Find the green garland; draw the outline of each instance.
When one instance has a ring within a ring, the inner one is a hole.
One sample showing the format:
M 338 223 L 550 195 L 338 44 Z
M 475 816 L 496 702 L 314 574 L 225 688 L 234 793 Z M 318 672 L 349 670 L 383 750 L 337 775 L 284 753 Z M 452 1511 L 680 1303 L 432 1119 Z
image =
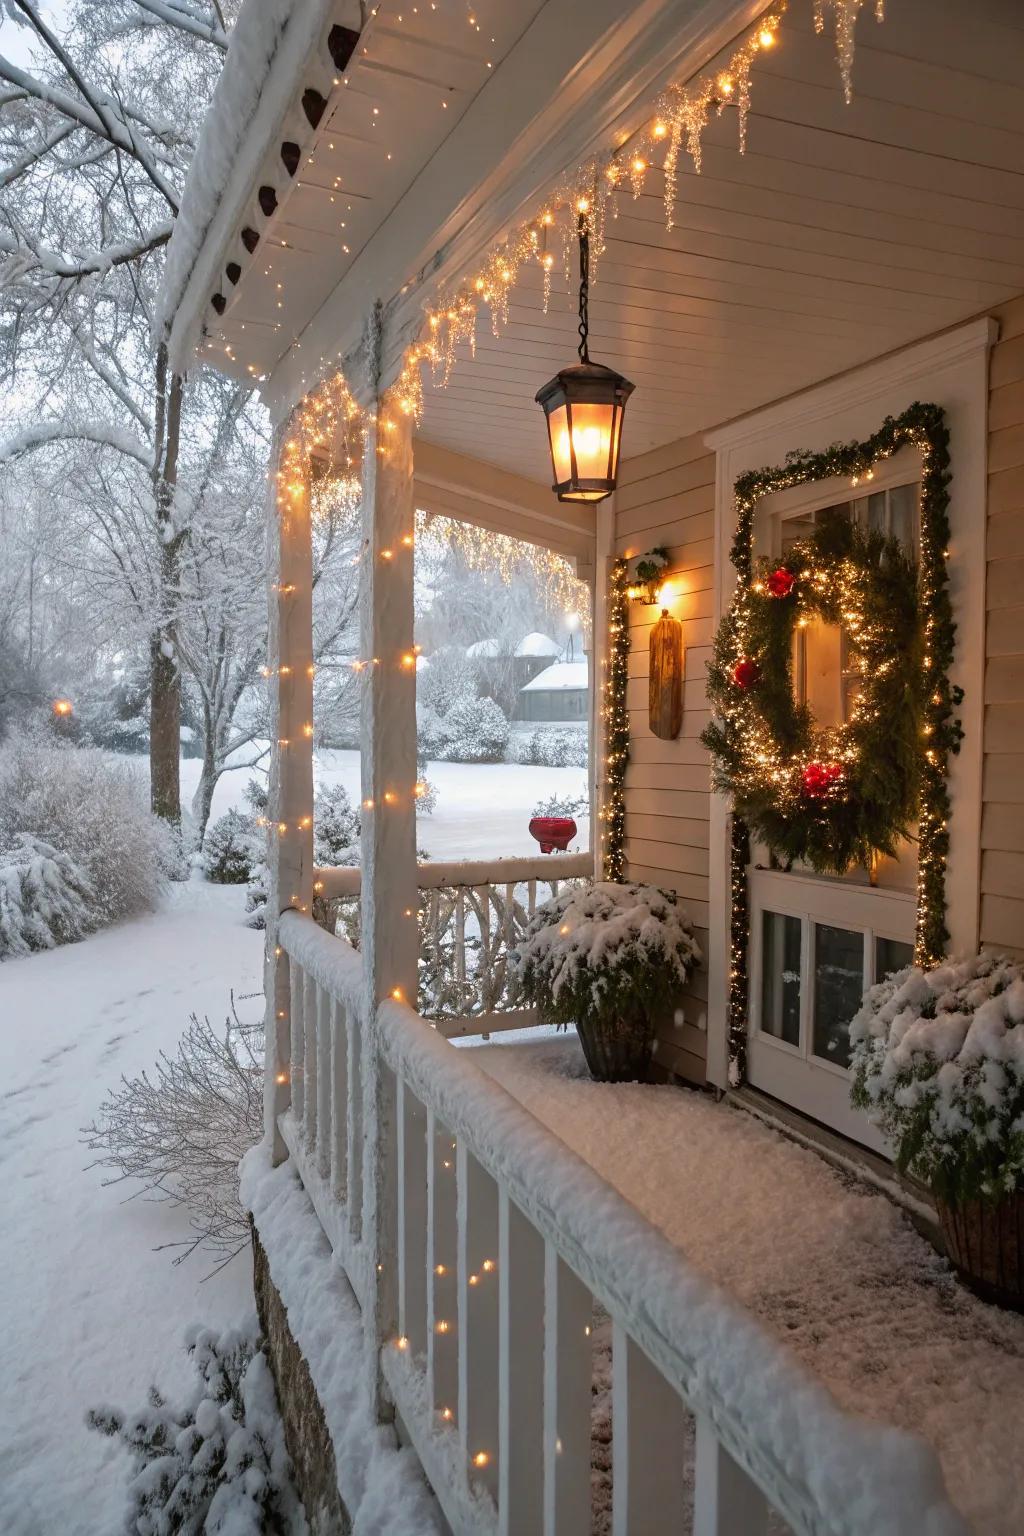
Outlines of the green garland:
M 720 627 L 709 672 L 708 696 L 719 718 L 701 736 L 714 756 L 714 788 L 731 794 L 736 812 L 786 865 L 803 860 L 819 872 L 842 874 L 855 865 L 869 865 L 877 852 L 895 857 L 900 839 L 909 835 L 917 810 L 920 750 L 926 688 L 916 593 L 917 569 L 897 541 L 835 514 L 778 560 L 759 562 L 752 581 L 739 586 L 731 610 Z M 858 690 L 847 724 L 818 729 L 810 709 L 794 701 L 792 662 L 794 631 L 816 618 L 844 628 Z
M 604 832 L 603 847 L 603 878 L 608 881 L 622 881 L 625 869 L 625 812 L 624 789 L 626 769 L 629 761 L 630 731 L 627 703 L 628 661 L 630 644 L 628 600 L 628 561 L 618 558 L 612 567 L 608 597 L 608 661 L 602 712 L 604 722 L 605 790 L 601 811 Z
M 918 652 L 918 678 L 910 680 L 920 738 L 914 770 L 919 847 L 915 960 L 920 965 L 934 964 L 942 957 L 948 937 L 945 922 L 945 881 L 950 806 L 946 777 L 949 753 L 958 751 L 961 731 L 953 712 L 963 693 L 951 686 L 947 675 L 953 659 L 955 632 L 946 567 L 949 532 L 949 434 L 941 406 L 916 402 L 898 417 L 887 417 L 878 431 L 865 441 L 834 445 L 820 453 L 791 453 L 784 464 L 745 473 L 734 484 L 737 525 L 731 556 L 739 577 L 738 606 L 748 603 L 756 576 L 753 555 L 755 506 L 764 496 L 793 486 L 838 476 L 858 482 L 878 463 L 911 444 L 922 452 L 920 561 L 917 568 Z M 748 961 L 747 866 L 749 862 L 749 830 L 741 815 L 734 814 L 731 847 L 732 926 L 729 1009 L 730 1077 L 736 1083 L 744 1076 L 748 1009 Z M 707 744 L 716 750 L 733 723 L 728 702 L 721 710 L 722 725 L 709 727 Z M 726 616 L 718 640 L 724 645 L 738 632 L 735 610 Z M 898 792 L 887 816 L 890 832 L 900 823 Z M 796 711 L 789 721 L 798 739 L 805 724 Z M 720 773 L 728 776 L 728 761 L 719 759 Z

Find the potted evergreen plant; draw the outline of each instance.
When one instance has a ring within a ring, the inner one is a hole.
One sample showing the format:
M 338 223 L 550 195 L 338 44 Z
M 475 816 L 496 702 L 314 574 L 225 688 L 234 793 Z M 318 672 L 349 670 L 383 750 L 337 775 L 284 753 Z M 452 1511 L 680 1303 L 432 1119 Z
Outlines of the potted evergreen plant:
M 866 1110 L 895 1148 L 898 1166 L 919 1176 L 933 1191 L 951 1263 L 980 1296 L 1024 1311 L 1024 964 L 984 953 L 968 960 L 944 963 L 927 971 L 908 967 L 870 989 L 851 1025 L 853 1102 Z
M 649 1065 L 658 1018 L 676 1005 L 681 988 L 702 956 L 691 925 L 671 893 L 638 884 L 601 882 L 563 890 L 537 910 L 512 956 L 523 997 L 536 1006 L 543 1021 L 563 1027 L 575 1024 L 592 1077 L 605 1082 L 642 1079 Z

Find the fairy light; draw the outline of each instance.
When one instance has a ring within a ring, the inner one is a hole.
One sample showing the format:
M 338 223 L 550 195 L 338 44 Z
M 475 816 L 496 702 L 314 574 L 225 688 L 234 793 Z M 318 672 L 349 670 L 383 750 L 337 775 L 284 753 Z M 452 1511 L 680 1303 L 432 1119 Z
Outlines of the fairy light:
M 604 684 L 601 711 L 604 729 L 604 791 L 600 813 L 603 878 L 610 881 L 622 881 L 625 870 L 625 810 L 624 789 L 630 749 L 630 733 L 627 703 L 628 664 L 630 642 L 628 616 L 628 561 L 618 558 L 612 569 L 608 599 L 608 661 Z

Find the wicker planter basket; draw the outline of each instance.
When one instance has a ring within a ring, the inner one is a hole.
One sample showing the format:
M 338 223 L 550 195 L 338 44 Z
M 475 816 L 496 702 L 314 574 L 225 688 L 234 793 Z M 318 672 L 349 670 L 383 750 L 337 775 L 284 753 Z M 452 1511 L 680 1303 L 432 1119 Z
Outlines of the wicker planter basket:
M 1017 1311 L 1024 1311 L 1024 1190 L 1019 1190 L 995 1203 L 978 1200 L 964 1202 L 955 1207 L 937 1199 L 936 1204 L 950 1260 L 962 1279 L 983 1299 Z
M 655 1035 L 654 1026 L 643 1017 L 598 1024 L 578 1024 L 577 1029 L 586 1062 L 592 1076 L 596 1081 L 615 1082 L 644 1080 L 648 1072 Z

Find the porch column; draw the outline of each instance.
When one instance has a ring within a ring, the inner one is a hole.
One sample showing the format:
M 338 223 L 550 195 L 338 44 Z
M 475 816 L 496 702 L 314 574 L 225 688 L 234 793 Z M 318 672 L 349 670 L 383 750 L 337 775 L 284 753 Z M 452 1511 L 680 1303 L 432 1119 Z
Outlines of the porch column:
M 397 1336 L 396 1095 L 393 1075 L 382 1065 L 374 1039 L 377 1009 L 382 1000 L 396 998 L 416 1007 L 418 934 L 415 823 L 416 746 L 413 574 L 414 515 L 412 419 L 390 408 L 387 395 L 377 398 L 369 414 L 363 460 L 363 557 L 360 582 L 361 658 L 364 663 L 361 727 L 361 947 L 368 1040 L 363 1056 L 365 1142 L 363 1227 L 367 1248 L 367 1305 L 364 1318 L 371 1392 L 379 1418 L 391 1414 L 380 1371 L 380 1347 Z
M 282 1162 L 288 1154 L 277 1124 L 279 1115 L 291 1105 L 290 988 L 288 957 L 279 950 L 276 920 L 289 907 L 309 912 L 312 900 L 313 868 L 313 731 L 312 566 L 308 463 L 291 438 L 291 421 L 285 421 L 274 432 L 268 490 L 268 641 L 267 658 L 271 751 L 267 816 L 269 884 L 266 920 L 265 971 L 265 1131 L 272 1141 L 274 1163 Z

